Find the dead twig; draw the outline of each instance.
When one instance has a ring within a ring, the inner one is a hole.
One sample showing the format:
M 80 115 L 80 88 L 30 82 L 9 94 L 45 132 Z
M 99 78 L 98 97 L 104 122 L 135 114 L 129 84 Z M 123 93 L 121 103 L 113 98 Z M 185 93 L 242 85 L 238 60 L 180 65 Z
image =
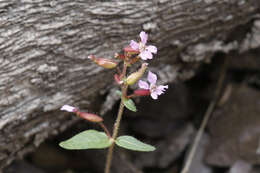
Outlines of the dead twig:
M 191 164 L 200 140 L 207 124 L 210 117 L 216 105 L 217 105 L 220 94 L 223 84 L 225 77 L 228 62 L 228 58 L 226 58 L 224 63 L 220 72 L 220 75 L 217 84 L 215 92 L 213 99 L 210 103 L 205 114 L 202 122 L 200 126 L 199 130 L 196 135 L 196 136 L 192 145 L 186 161 L 181 173 L 188 173 L 189 169 Z

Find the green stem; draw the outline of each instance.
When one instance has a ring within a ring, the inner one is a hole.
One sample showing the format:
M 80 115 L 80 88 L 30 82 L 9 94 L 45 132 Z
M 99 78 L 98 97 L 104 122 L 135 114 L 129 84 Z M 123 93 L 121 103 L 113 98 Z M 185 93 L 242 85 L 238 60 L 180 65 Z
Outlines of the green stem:
M 128 86 L 125 84 L 124 83 L 121 89 L 122 94 L 121 99 L 120 105 L 116 121 L 114 125 L 114 128 L 112 138 L 114 141 L 117 137 L 120 125 L 120 122 L 122 118 L 124 107 L 123 99 L 127 92 L 127 90 Z M 105 169 L 105 173 L 110 173 L 110 169 L 113 155 L 114 145 L 115 147 L 115 142 L 113 142 L 111 146 L 109 148 L 106 161 Z M 123 78 L 125 77 L 127 68 L 127 64 L 125 63 L 124 62 L 123 72 L 122 74 Z

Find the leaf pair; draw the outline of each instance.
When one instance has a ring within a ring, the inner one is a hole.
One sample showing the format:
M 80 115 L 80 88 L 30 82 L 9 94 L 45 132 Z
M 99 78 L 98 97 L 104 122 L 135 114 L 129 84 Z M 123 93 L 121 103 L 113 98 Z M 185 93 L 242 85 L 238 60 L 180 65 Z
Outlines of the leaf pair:
M 65 141 L 64 141 L 59 144 L 62 148 L 70 150 L 92 149 L 97 149 L 108 148 L 113 142 L 113 140 L 108 137 L 105 133 L 94 130 L 86 130 Z M 138 151 L 142 151 L 146 152 L 155 150 L 155 147 L 152 146 L 144 143 L 131 136 L 119 136 L 115 141 L 116 144 L 121 147 L 124 148 L 131 150 Z

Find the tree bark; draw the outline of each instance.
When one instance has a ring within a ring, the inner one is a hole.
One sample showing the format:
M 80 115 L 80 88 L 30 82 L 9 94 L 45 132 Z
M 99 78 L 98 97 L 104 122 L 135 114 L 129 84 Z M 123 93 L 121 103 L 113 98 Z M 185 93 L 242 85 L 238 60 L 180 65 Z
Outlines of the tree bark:
M 227 52 L 234 50 L 239 52 L 258 47 L 260 25 L 256 20 L 260 5 L 258 0 L 245 1 L 239 0 L 198 0 L 194 1 L 180 0 L 141 1 L 135 0 L 100 1 L 62 0 L 0 0 L 0 7 L 0 132 L 0 170 L 15 158 L 22 156 L 36 147 L 49 136 L 57 134 L 76 122 L 78 118 L 67 116 L 58 109 L 63 105 L 70 104 L 91 111 L 97 111 L 103 114 L 110 109 L 116 100 L 111 92 L 115 87 L 112 78 L 113 70 L 109 71 L 98 67 L 88 60 L 87 56 L 91 54 L 107 57 L 113 57 L 114 53 L 119 51 L 133 39 L 137 41 L 139 32 L 143 30 L 149 33 L 149 39 L 150 43 L 157 46 L 159 50 L 155 58 L 149 62 L 154 70 L 158 71 L 160 78 L 166 83 L 185 80 L 194 76 L 199 65 L 205 62 L 209 62 L 215 52 Z

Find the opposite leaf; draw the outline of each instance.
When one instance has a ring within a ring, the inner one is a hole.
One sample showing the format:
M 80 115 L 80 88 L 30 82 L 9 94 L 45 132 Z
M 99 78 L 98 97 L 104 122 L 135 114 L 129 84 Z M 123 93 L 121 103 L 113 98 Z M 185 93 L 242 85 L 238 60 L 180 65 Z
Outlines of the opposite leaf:
M 125 98 L 124 97 L 123 102 L 126 107 L 127 108 L 132 111 L 135 112 L 137 111 L 135 104 L 132 99 L 129 99 Z
M 78 134 L 67 140 L 62 142 L 59 144 L 62 148 L 70 150 L 74 150 L 89 149 L 100 149 L 109 147 L 112 143 L 112 142 L 109 138 L 105 133 L 94 130 L 87 130 Z
M 154 149 L 156 148 L 148 144 L 146 144 L 142 142 L 131 136 L 121 136 L 117 138 L 115 142 L 117 145 L 123 148 L 130 149 L 128 150 L 140 151 L 147 152 L 152 151 L 156 150 Z

